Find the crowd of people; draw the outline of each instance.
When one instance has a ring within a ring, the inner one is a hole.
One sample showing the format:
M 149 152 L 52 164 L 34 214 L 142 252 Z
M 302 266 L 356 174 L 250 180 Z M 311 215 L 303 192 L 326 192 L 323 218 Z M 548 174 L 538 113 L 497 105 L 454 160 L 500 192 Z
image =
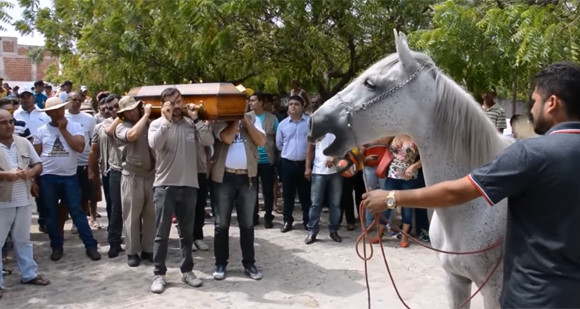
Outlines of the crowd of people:
M 343 242 L 338 230 L 345 215 L 348 230 L 356 229 L 355 200 L 358 206 L 365 189 L 361 170 L 350 176 L 340 172 L 336 164 L 338 158 L 327 157 L 321 151 L 335 139 L 331 134 L 313 145 L 307 142 L 309 113 L 315 110 L 316 103 L 294 81 L 286 110 L 281 107 L 280 96 L 257 93 L 247 89 L 248 111 L 240 121 L 208 121 L 200 120 L 195 105 L 184 103 L 178 88 L 169 87 L 160 94 L 162 105 L 160 118 L 151 119 L 151 106 L 130 96 L 121 96 L 104 91 L 92 98 L 84 85 L 75 92 L 72 81 L 64 81 L 56 94 L 41 81 L 36 81 L 33 88 L 21 88 L 16 96 L 7 94 L 0 98 L 0 148 L 0 221 L 0 241 L 5 259 L 7 251 L 6 240 L 11 239 L 23 283 L 46 285 L 51 282 L 38 274 L 30 237 L 33 206 L 38 214 L 38 230 L 48 235 L 51 249 L 50 260 L 59 261 L 65 257 L 63 242 L 65 221 L 72 219 L 71 233 L 78 234 L 85 247 L 87 257 L 94 261 L 102 259 L 93 231 L 107 229 L 108 258 L 115 258 L 125 252 L 128 267 L 138 267 L 144 260 L 152 264 L 154 276 L 150 289 L 155 294 L 165 290 L 166 261 L 171 227 L 176 225 L 180 241 L 182 282 L 197 288 L 203 283 L 194 273 L 193 251 L 210 249 L 203 239 L 203 227 L 206 216 L 214 216 L 215 231 L 213 249 L 215 256 L 214 280 L 224 280 L 229 258 L 229 231 L 234 208 L 237 217 L 244 270 L 251 279 L 262 279 L 262 272 L 256 265 L 254 245 L 254 227 L 262 222 L 266 229 L 273 229 L 275 215 L 280 214 L 283 222 L 280 231 L 285 234 L 293 229 L 296 192 L 300 202 L 302 227 L 309 232 L 304 243 L 311 244 L 317 240 L 322 212 L 329 211 L 329 238 L 335 242 Z M 107 217 L 106 228 L 99 220 L 96 204 L 105 201 Z M 280 188 L 282 192 L 283 207 L 277 204 Z M 210 200 L 211 214 L 204 210 Z M 263 206 L 259 201 L 259 188 L 263 197 Z M 12 271 L 3 267 L 3 276 Z M 0 298 L 2 294 L 2 281 L 0 276 Z M 263 219 L 258 215 L 264 209 Z

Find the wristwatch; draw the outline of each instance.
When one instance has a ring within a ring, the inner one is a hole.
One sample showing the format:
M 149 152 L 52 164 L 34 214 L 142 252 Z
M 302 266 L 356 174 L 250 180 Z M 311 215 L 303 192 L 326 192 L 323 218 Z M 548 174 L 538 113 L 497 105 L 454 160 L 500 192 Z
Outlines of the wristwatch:
M 390 191 L 385 202 L 386 205 L 388 209 L 393 209 L 397 207 L 397 201 L 395 195 L 395 191 Z

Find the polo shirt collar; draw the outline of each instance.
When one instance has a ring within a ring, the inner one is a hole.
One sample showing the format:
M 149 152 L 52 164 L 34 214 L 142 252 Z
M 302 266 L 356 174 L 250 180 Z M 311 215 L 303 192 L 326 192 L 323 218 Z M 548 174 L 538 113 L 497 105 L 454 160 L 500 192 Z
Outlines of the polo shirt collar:
M 567 133 L 580 134 L 580 122 L 564 122 L 559 124 L 558 124 L 550 129 L 546 134 L 547 135 L 562 133 Z

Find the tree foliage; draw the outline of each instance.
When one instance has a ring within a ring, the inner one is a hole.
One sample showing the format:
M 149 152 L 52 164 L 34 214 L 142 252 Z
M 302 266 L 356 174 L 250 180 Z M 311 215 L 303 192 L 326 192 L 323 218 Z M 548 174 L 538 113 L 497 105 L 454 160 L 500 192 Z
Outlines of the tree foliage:
M 435 0 L 292 0 L 167 0 L 162 2 L 151 0 L 54 0 L 54 10 L 39 9 L 37 0 L 19 0 L 26 10 L 25 18 L 18 22 L 18 28 L 23 34 L 35 29 L 46 37 L 46 48 L 61 59 L 63 69 L 57 80 L 71 79 L 90 86 L 120 91 L 124 91 L 134 86 L 149 84 L 223 81 L 238 82 L 261 91 L 284 92 L 289 90 L 289 80 L 296 78 L 301 80 L 304 88 L 327 98 L 335 93 L 363 69 L 394 50 L 392 32 L 393 27 L 408 32 L 428 25 L 428 15 L 424 13 Z
M 417 48 L 428 52 L 439 66 L 474 93 L 479 94 L 489 89 L 491 85 L 496 85 L 504 95 L 509 95 L 513 98 L 529 99 L 532 77 L 542 68 L 555 61 L 564 60 L 580 61 L 580 34 L 578 26 L 580 13 L 580 1 L 502 1 L 491 1 L 448 1 L 433 6 L 432 24 L 430 29 L 416 31 L 412 37 L 412 42 Z
M 6 31 L 6 29 L 3 25 L 8 24 L 12 21 L 12 17 L 5 11 L 14 7 L 14 4 L 8 1 L 0 1 L 0 31 Z
M 495 84 L 503 95 L 526 97 L 533 75 L 542 67 L 556 60 L 580 60 L 579 1 L 543 0 L 461 0 L 452 1 L 418 0 L 136 0 L 54 0 L 54 9 L 39 8 L 38 0 L 18 0 L 25 9 L 22 20 L 15 22 L 16 27 L 24 34 L 37 30 L 46 37 L 46 48 L 61 59 L 62 68 L 52 67 L 47 74 L 55 83 L 70 79 L 94 89 L 107 89 L 122 93 L 135 86 L 152 84 L 224 81 L 240 83 L 260 91 L 286 93 L 289 89 L 290 80 L 296 78 L 302 81 L 303 88 L 320 95 L 323 101 L 337 92 L 368 66 L 394 51 L 392 28 L 411 33 L 411 47 L 428 52 L 440 67 L 472 92 L 478 94 Z

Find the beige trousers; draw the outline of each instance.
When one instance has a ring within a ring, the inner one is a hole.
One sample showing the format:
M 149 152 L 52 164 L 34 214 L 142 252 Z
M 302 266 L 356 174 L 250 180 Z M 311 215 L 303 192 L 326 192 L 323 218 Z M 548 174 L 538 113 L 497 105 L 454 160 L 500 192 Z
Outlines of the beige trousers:
M 135 255 L 144 252 L 149 253 L 153 253 L 153 245 L 156 232 L 155 219 L 155 211 L 153 201 L 153 177 L 140 177 L 132 175 L 124 175 L 123 173 L 121 180 L 122 213 L 125 233 L 125 245 L 127 255 Z

